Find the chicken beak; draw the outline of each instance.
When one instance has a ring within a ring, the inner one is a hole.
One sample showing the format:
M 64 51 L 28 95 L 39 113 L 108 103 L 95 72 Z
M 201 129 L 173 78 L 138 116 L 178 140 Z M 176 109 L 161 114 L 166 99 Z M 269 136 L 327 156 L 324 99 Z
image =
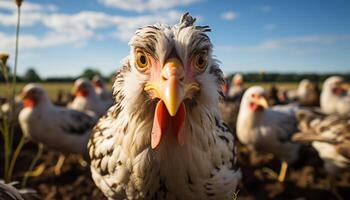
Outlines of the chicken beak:
M 163 100 L 168 111 L 170 115 L 171 116 L 175 116 L 178 110 L 178 109 L 184 98 L 184 90 L 183 86 L 184 72 L 183 67 L 182 65 L 178 59 L 169 59 L 165 64 L 161 72 L 161 83 L 163 86 L 162 90 L 163 96 L 162 100 Z
M 344 91 L 345 92 L 350 89 L 349 85 L 346 84 L 346 83 L 342 83 L 344 84 L 340 84 L 342 85 L 340 86 Z
M 257 99 L 256 104 L 261 106 L 266 109 L 266 107 L 267 109 L 269 105 L 268 104 L 267 99 L 263 96 L 261 96 L 261 97 Z
M 20 93 L 19 97 L 22 101 L 23 100 L 27 98 L 27 94 L 23 92 L 21 93 Z

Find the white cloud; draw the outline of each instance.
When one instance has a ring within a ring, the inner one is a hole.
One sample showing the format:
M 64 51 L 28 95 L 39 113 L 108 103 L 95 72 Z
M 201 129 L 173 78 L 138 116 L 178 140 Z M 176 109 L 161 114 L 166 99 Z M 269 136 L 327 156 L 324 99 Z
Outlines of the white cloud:
M 177 23 L 181 15 L 181 13 L 176 11 L 168 11 L 166 12 L 157 14 L 147 15 L 130 18 L 125 18 L 121 20 L 119 19 L 117 30 L 117 31 L 113 33 L 113 36 L 123 41 L 128 41 L 134 33 L 135 32 L 137 28 L 147 25 L 158 23 L 172 24 Z
M 267 40 L 260 43 L 256 45 L 250 46 L 229 46 L 231 45 L 223 46 L 219 46 L 218 49 L 225 52 L 241 52 L 250 53 L 263 52 L 284 49 L 294 49 L 292 50 L 301 49 L 299 50 L 305 49 L 305 47 L 301 47 L 297 45 L 308 45 L 306 44 L 315 45 L 328 45 L 333 44 L 337 42 L 344 41 L 350 41 L 350 35 L 311 35 L 313 36 L 290 37 L 278 39 Z
M 20 36 L 20 48 L 23 49 L 44 48 L 49 47 L 66 44 L 71 44 L 78 45 L 84 41 L 86 39 L 92 37 L 92 33 L 90 32 L 86 32 L 77 34 L 63 33 L 53 32 L 49 32 L 42 36 L 36 36 L 32 35 L 24 34 Z M 0 40 L 2 41 L 0 44 L 0 49 L 5 49 L 8 51 L 12 50 L 15 46 L 15 36 L 13 35 L 8 35 L 4 33 L 0 32 Z
M 271 31 L 276 29 L 276 25 L 272 24 L 268 24 L 264 26 L 263 29 L 267 31 Z
M 236 13 L 232 11 L 227 11 L 229 12 L 225 12 L 221 14 L 221 17 L 222 19 L 231 21 L 237 18 L 237 14 Z
M 174 8 L 180 6 L 186 6 L 200 1 L 202 0 L 178 0 L 174 1 L 158 0 L 97 0 L 101 3 L 106 6 L 111 7 L 118 8 L 123 10 L 140 12 L 151 11 L 156 11 Z
M 146 15 L 141 15 L 134 17 L 128 17 L 116 15 L 109 15 L 102 12 L 84 11 L 72 14 L 57 13 L 52 11 L 48 12 L 47 11 L 43 12 L 44 7 L 40 6 L 37 4 L 31 4 L 27 10 L 27 12 L 23 12 L 21 24 L 25 27 L 28 27 L 40 25 L 45 27 L 48 31 L 42 35 L 21 34 L 20 38 L 22 49 L 43 48 L 66 44 L 71 44 L 77 47 L 84 45 L 92 38 L 96 38 L 96 40 L 106 39 L 106 35 L 101 35 L 98 31 L 104 28 L 111 28 L 116 30 L 107 33 L 107 37 L 114 37 L 125 42 L 127 42 L 139 27 L 160 22 L 170 24 L 176 23 L 179 19 L 181 13 L 173 10 Z M 12 13 L 0 13 L 0 25 L 12 26 L 16 26 L 16 9 L 11 10 L 8 5 L 13 2 L 6 2 L 7 4 L 0 3 L 0 8 L 5 8 Z M 0 49 L 4 49 L 9 51 L 14 48 L 14 35 L 11 35 L 0 32 Z

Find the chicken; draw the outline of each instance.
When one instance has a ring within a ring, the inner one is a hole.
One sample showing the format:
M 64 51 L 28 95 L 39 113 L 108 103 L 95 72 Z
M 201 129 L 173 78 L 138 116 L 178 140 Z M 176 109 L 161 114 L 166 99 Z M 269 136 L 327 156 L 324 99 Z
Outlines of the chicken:
M 350 111 L 350 95 L 348 95 L 346 90 L 344 89 L 342 85 L 344 81 L 342 77 L 336 76 L 332 76 L 325 81 L 323 85 L 321 96 L 321 100 L 320 102 L 322 111 L 328 114 L 336 113 L 341 114 L 348 114 Z
M 236 125 L 239 108 L 242 97 L 245 90 L 244 91 L 243 84 L 243 76 L 240 74 L 235 74 L 235 76 L 233 77 L 231 86 L 229 90 L 229 92 L 225 97 L 219 104 L 219 109 L 223 119 L 225 123 L 229 126 L 231 130 L 235 132 L 236 130 Z M 225 84 L 227 84 L 226 81 Z
M 91 163 L 92 176 L 96 184 L 109 199 L 216 199 L 232 199 L 241 176 L 236 160 L 234 137 L 219 115 L 218 106 L 223 78 L 217 62 L 212 56 L 212 44 L 206 32 L 210 30 L 207 26 L 194 26 L 195 19 L 187 13 L 181 17 L 179 24 L 172 26 L 157 24 L 139 29 L 130 41 L 131 50 L 129 56 L 124 60 L 123 65 L 117 74 L 113 87 L 114 103 L 105 116 L 101 118 L 95 127 L 88 146 Z
M 107 90 L 106 86 L 103 80 L 99 75 L 95 75 L 92 79 L 92 81 L 96 94 L 104 101 L 109 102 L 110 105 L 112 105 L 112 94 L 111 92 Z
M 318 153 L 320 158 L 324 161 L 324 169 L 330 174 L 329 187 L 338 199 L 342 199 L 337 190 L 336 177 L 341 175 L 342 173 L 350 170 L 350 114 L 345 115 L 334 114 L 328 115 L 307 111 L 299 111 L 297 115 L 300 132 L 293 136 L 293 140 L 298 142 L 311 143 L 313 148 L 315 148 Z
M 0 180 L 0 199 L 3 200 L 33 200 L 40 199 L 35 190 L 31 189 L 21 189 L 19 190 L 13 186 L 17 183 L 15 182 L 9 183 L 7 184 Z
M 350 114 L 343 116 L 337 114 L 325 115 L 304 111 L 299 111 L 297 116 L 300 129 L 300 133 L 294 135 L 293 140 L 301 142 L 307 142 L 312 143 L 312 146 L 318 151 L 319 155 L 324 161 L 325 168 L 327 172 L 334 176 L 340 173 L 350 169 Z
M 243 96 L 237 120 L 237 135 L 240 142 L 252 149 L 261 152 L 271 153 L 279 158 L 283 161 L 280 174 L 278 180 L 282 182 L 284 181 L 288 163 L 292 163 L 297 160 L 300 145 L 291 141 L 290 138 L 296 130 L 297 126 L 295 116 L 296 107 L 292 105 L 284 106 L 277 106 L 269 108 L 266 98 L 266 92 L 261 86 L 253 86 L 248 89 Z
M 297 91 L 298 99 L 297 97 L 299 105 L 304 106 L 319 106 L 320 92 L 317 84 L 313 83 L 309 80 L 307 79 L 303 79 L 299 84 Z
M 92 84 L 88 79 L 84 78 L 80 78 L 75 81 L 73 89 L 75 92 L 75 97 L 73 101 L 67 106 L 70 108 L 79 111 L 83 112 L 91 116 L 99 118 L 101 116 L 107 111 L 110 106 L 111 102 L 107 102 L 101 99 L 100 98 L 96 93 L 94 88 Z
M 93 118 L 81 112 L 63 107 L 54 106 L 47 94 L 40 85 L 34 84 L 28 84 L 23 88 L 22 95 L 24 103 L 24 107 L 19 114 L 19 120 L 20 126 L 24 135 L 25 136 L 33 141 L 65 154 L 70 154 L 87 155 L 87 145 L 91 130 L 96 122 Z M 55 168 L 55 173 L 59 174 L 65 157 L 61 155 Z M 41 145 L 39 145 L 39 152 L 41 152 Z
M 244 81 L 243 76 L 241 74 L 237 73 L 237 75 L 236 73 L 232 79 L 232 81 L 231 86 L 228 93 L 228 97 L 230 98 L 237 99 L 241 99 L 243 95 L 244 91 L 244 86 L 243 88 Z

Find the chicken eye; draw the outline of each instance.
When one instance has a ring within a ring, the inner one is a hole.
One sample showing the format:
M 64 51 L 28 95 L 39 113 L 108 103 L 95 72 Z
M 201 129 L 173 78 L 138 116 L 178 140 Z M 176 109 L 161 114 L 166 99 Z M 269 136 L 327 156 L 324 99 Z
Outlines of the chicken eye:
M 204 52 L 197 54 L 195 57 L 194 64 L 195 62 L 195 68 L 201 72 L 202 71 L 204 71 L 207 65 L 207 53 L 205 52 Z
M 138 70 L 143 71 L 145 71 L 148 67 L 149 63 L 147 55 L 142 51 L 137 51 L 136 56 L 136 61 Z

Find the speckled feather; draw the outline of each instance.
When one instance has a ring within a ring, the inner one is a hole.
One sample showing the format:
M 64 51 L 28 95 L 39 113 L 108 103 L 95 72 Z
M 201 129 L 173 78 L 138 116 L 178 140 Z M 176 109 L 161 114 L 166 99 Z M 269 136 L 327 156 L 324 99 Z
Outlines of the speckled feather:
M 327 115 L 322 114 L 309 111 L 299 111 L 298 114 L 298 122 L 300 130 L 300 133 L 297 134 L 292 138 L 296 141 L 307 142 L 311 142 L 313 147 L 318 151 L 319 155 L 325 162 L 325 167 L 327 171 L 331 174 L 336 175 L 342 171 L 350 169 L 350 115 L 341 116 L 337 114 Z

